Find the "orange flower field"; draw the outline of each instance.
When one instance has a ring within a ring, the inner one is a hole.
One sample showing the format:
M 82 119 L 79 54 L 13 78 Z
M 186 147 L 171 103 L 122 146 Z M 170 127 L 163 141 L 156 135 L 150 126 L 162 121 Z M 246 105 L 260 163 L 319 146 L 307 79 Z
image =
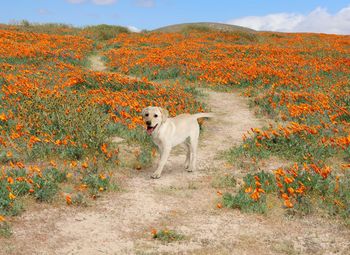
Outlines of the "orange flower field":
M 172 116 L 184 112 L 194 112 L 203 111 L 204 106 L 195 99 L 195 86 L 204 86 L 212 89 L 239 90 L 243 95 L 251 98 L 253 104 L 272 124 L 262 129 L 253 127 L 243 138 L 242 145 L 231 150 L 233 154 L 254 160 L 276 156 L 290 160 L 292 167 L 285 169 L 276 169 L 273 177 L 253 174 L 245 179 L 245 186 L 238 199 L 249 199 L 247 203 L 259 203 L 269 191 L 278 191 L 285 207 L 292 208 L 303 200 L 306 193 L 320 189 L 322 199 L 329 200 L 346 215 L 349 215 L 350 195 L 345 189 L 350 163 L 350 36 L 308 34 L 190 31 L 179 33 L 123 33 L 105 42 L 90 40 L 84 33 L 67 35 L 26 32 L 3 26 L 0 31 L 0 164 L 0 215 L 15 215 L 19 212 L 18 197 L 32 196 L 41 201 L 50 200 L 59 190 L 58 182 L 71 182 L 76 192 L 88 189 L 94 199 L 99 192 L 107 190 L 112 173 L 97 168 L 108 161 L 114 165 L 118 164 L 118 149 L 107 140 L 112 136 L 124 134 L 125 138 L 141 143 L 149 140 L 141 129 L 143 124 L 140 115 L 142 108 L 151 105 L 166 107 Z M 111 72 L 96 72 L 87 69 L 86 58 L 97 50 L 102 53 Z M 79 203 L 80 197 L 73 194 L 63 194 L 62 198 L 69 204 Z M 235 207 L 236 202 L 226 198 L 230 205 Z M 101 163 L 97 158 L 103 158 L 105 162 Z
M 317 143 L 323 147 L 339 147 L 345 150 L 350 146 L 349 109 L 350 89 L 349 85 L 350 65 L 350 36 L 312 34 L 287 34 L 265 33 L 254 34 L 234 33 L 221 33 L 217 32 L 205 33 L 194 32 L 186 34 L 165 34 L 153 33 L 145 35 L 141 34 L 121 35 L 109 41 L 106 54 L 112 69 L 128 74 L 146 75 L 149 79 L 166 79 L 177 78 L 183 80 L 194 81 L 216 87 L 223 86 L 228 89 L 243 88 L 246 96 L 254 97 L 256 105 L 261 106 L 263 112 L 272 117 L 276 117 L 287 124 L 283 126 L 272 127 L 262 132 L 257 129 L 252 130 L 257 136 L 257 147 L 261 141 L 293 136 L 313 136 L 317 138 L 313 142 Z
M 105 160 L 113 164 L 118 163 L 118 150 L 108 143 L 108 138 L 119 130 L 130 130 L 130 139 L 143 139 L 144 133 L 137 131 L 142 125 L 140 113 L 143 108 L 151 104 L 167 107 L 172 115 L 181 112 L 194 112 L 201 111 L 202 107 L 189 92 L 177 83 L 161 84 L 149 82 L 146 78 L 139 80 L 115 73 L 93 72 L 84 67 L 84 60 L 94 48 L 94 42 L 82 36 L 40 34 L 17 31 L 11 27 L 0 31 L 0 82 L 1 86 L 0 113 L 0 161 L 1 165 L 0 180 L 0 214 L 17 214 L 16 201 L 19 196 L 29 194 L 40 200 L 50 200 L 58 189 L 57 182 L 73 179 L 77 190 L 84 190 L 84 184 L 93 190 L 104 191 L 110 178 L 109 173 L 105 173 L 96 170 L 97 164 L 96 157 L 104 156 Z M 100 178 L 106 174 L 108 178 Z
M 284 185 L 280 181 L 280 175 L 276 174 L 276 184 L 287 208 L 292 208 L 294 204 L 301 201 L 304 194 L 321 186 L 319 178 L 330 181 L 322 186 L 321 193 L 331 192 L 338 195 L 332 202 L 346 211 L 350 204 L 350 197 L 346 191 L 350 154 L 350 36 L 317 34 L 257 33 L 239 32 L 234 33 L 190 31 L 186 33 L 175 33 L 171 34 L 161 33 L 122 35 L 110 40 L 105 47 L 105 55 L 109 60 L 110 69 L 123 73 L 147 77 L 156 80 L 173 79 L 228 90 L 242 89 L 244 95 L 253 98 L 261 113 L 277 122 L 262 130 L 255 128 L 243 136 L 244 143 L 241 148 L 241 154 L 249 157 L 256 161 L 256 157 L 267 157 L 272 154 L 283 157 L 305 166 L 299 171 L 294 171 L 294 178 L 284 178 Z M 247 186 L 246 191 L 254 201 L 258 201 L 265 192 L 261 185 Z M 339 175 L 347 175 L 342 184 L 343 190 L 339 191 Z M 336 177 L 333 182 L 327 179 L 334 168 Z M 251 181 L 246 179 L 246 185 Z

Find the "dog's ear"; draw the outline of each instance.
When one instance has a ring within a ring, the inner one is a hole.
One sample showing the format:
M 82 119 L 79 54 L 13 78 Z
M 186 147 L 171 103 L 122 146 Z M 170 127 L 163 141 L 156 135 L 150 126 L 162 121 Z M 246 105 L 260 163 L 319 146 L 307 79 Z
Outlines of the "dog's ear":
M 147 110 L 151 107 L 147 107 L 143 109 L 141 113 L 141 116 L 144 117 L 146 110 Z
M 167 119 L 169 115 L 169 114 L 168 110 L 167 110 L 163 108 L 159 108 L 161 112 L 162 116 L 162 123 L 164 123 Z

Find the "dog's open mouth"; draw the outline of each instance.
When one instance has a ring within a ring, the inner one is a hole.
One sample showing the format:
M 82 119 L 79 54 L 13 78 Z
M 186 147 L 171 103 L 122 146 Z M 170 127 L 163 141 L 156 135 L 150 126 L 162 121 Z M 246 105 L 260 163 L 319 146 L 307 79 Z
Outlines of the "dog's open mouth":
M 147 126 L 147 131 L 148 135 L 151 135 L 153 131 L 154 131 L 158 124 L 157 124 L 153 127 Z

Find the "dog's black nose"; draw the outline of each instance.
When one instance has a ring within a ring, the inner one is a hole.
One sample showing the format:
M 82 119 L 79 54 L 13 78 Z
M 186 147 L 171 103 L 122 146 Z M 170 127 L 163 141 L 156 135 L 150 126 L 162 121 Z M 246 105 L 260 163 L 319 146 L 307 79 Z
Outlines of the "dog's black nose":
M 146 121 L 146 125 L 150 126 L 151 125 L 151 121 Z

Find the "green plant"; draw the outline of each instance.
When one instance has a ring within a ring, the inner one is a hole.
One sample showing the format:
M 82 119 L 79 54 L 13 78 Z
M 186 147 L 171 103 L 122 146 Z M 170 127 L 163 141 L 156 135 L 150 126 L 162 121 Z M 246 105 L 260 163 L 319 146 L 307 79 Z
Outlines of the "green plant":
M 84 28 L 83 28 L 82 32 L 89 38 L 100 41 L 103 41 L 111 39 L 117 36 L 118 34 L 123 33 L 128 33 L 130 32 L 128 28 L 120 26 L 117 26 L 102 24 L 100 25 L 92 26 L 88 26 Z
M 226 174 L 222 176 L 218 176 L 214 177 L 214 178 L 212 182 L 212 187 L 217 188 L 232 188 L 236 187 L 237 182 L 234 176 L 229 174 Z
M 40 177 L 40 175 L 35 175 L 33 179 L 34 183 L 33 187 L 34 191 L 33 195 L 38 201 L 43 202 L 43 201 L 47 202 L 51 202 L 56 194 L 57 194 L 59 188 L 58 185 L 52 178 L 48 177 Z
M 7 215 L 14 216 L 19 214 L 23 210 L 23 206 L 21 202 L 16 199 L 17 195 L 13 194 L 17 192 L 17 190 L 12 190 L 11 187 L 13 185 L 9 185 L 8 180 L 10 179 L 0 179 L 0 215 Z M 16 184 L 15 183 L 14 188 L 21 188 L 21 186 Z M 21 190 L 17 193 L 21 194 Z M 11 179 L 9 180 L 12 180 L 12 176 Z
M 73 205 L 81 206 L 86 207 L 88 204 L 87 197 L 82 193 L 78 193 L 74 195 L 73 195 L 71 199 Z
M 152 232 L 153 238 L 164 242 L 171 242 L 183 240 L 186 237 L 183 235 L 178 233 L 174 230 L 162 229 L 164 230 L 152 230 Z
M 12 232 L 10 224 L 6 221 L 2 221 L 1 223 L 0 221 L 0 237 L 3 237 L 8 238 L 12 236 Z
M 263 171 L 254 175 L 250 174 L 246 175 L 243 180 L 245 185 L 241 187 L 239 191 L 235 194 L 225 193 L 223 196 L 223 205 L 226 207 L 239 209 L 244 212 L 265 213 L 267 212 L 266 198 L 266 194 L 276 191 L 274 177 L 271 173 L 267 173 Z
M 88 171 L 85 173 L 83 173 L 82 183 L 88 186 L 89 191 L 92 196 L 97 196 L 99 192 L 105 191 L 109 189 L 111 185 L 110 182 L 110 177 L 104 174 L 100 173 L 98 173 L 97 169 L 93 169 L 93 170 Z
M 266 201 L 266 196 L 264 195 L 257 201 L 255 201 L 246 193 L 242 190 L 241 189 L 238 193 L 233 195 L 229 193 L 224 193 L 223 196 L 223 204 L 224 206 L 229 208 L 238 209 L 244 212 L 249 212 L 265 214 L 267 210 Z

